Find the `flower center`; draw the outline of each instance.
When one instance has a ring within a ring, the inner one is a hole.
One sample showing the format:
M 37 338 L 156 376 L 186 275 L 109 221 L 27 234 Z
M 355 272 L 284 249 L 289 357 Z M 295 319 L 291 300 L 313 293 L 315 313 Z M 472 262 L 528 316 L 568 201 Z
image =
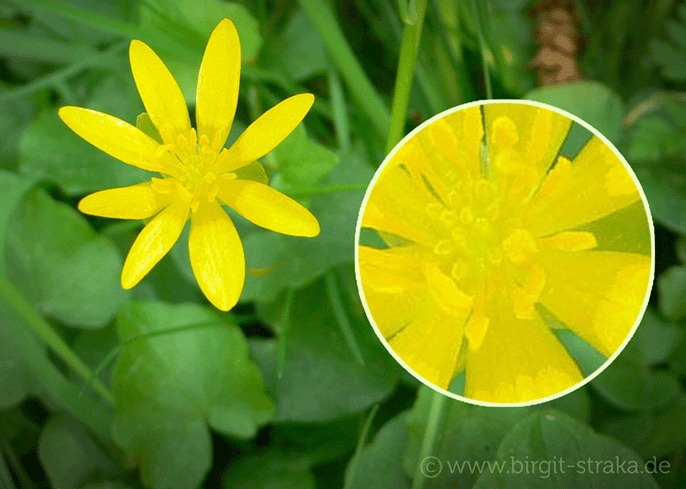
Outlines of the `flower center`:
M 170 137 L 171 131 L 167 128 L 161 128 L 160 133 L 165 141 L 174 141 L 163 145 L 158 148 L 156 156 L 160 157 L 166 152 L 170 153 L 174 161 L 173 174 L 163 179 L 153 178 L 153 183 L 158 191 L 165 193 L 174 191 L 191 204 L 191 209 L 194 213 L 202 202 L 214 202 L 219 191 L 218 179 L 235 179 L 236 175 L 232 173 L 223 174 L 218 176 L 210 171 L 218 155 L 216 151 L 212 150 L 208 136 L 202 135 L 198 141 L 197 134 L 195 128 L 191 128 L 188 138 L 182 134 L 175 139 Z

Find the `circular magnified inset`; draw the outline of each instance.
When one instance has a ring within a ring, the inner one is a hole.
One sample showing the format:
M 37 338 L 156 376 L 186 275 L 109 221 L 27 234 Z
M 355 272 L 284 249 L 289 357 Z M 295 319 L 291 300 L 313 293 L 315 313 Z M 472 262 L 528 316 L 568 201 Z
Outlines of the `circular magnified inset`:
M 358 219 L 356 264 L 358 283 L 367 315 L 386 347 L 407 370 L 425 383 L 450 396 L 478 404 L 498 405 L 533 404 L 563 395 L 593 378 L 615 358 L 630 338 L 647 305 L 654 267 L 654 236 L 648 206 L 634 173 L 610 142 L 589 125 L 567 113 L 540 103 L 511 100 L 470 103 L 443 113 L 424 123 L 400 142 L 379 168 L 366 194 Z

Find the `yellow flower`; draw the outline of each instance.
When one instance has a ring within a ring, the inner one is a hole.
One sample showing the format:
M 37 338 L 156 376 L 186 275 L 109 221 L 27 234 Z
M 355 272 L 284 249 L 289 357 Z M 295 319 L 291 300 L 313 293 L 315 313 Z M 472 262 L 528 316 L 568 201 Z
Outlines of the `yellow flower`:
M 458 373 L 465 372 L 464 397 L 480 401 L 504 404 L 531 401 L 554 395 L 582 381 L 582 373 L 542 315 L 550 314 L 609 358 L 620 347 L 631 330 L 643 306 L 651 274 L 651 235 L 648 219 L 632 177 L 619 158 L 601 139 L 594 135 L 572 161 L 558 153 L 570 129 L 571 120 L 546 108 L 516 103 L 494 103 L 458 110 L 429 124 L 405 142 L 381 170 L 364 206 L 361 227 L 376 230 L 388 246 L 378 248 L 363 244 L 358 247 L 359 276 L 368 309 L 378 329 L 394 352 L 418 375 L 446 390 Z
M 149 117 L 161 136 L 161 144 L 131 124 L 106 114 L 80 107 L 62 107 L 59 112 L 61 119 L 78 135 L 101 150 L 125 163 L 160 174 L 149 181 L 128 187 L 105 190 L 86 196 L 79 204 L 79 209 L 86 214 L 113 218 L 150 220 L 133 243 L 122 270 L 121 283 L 126 290 L 134 287 L 173 246 L 189 218 L 191 222 L 189 244 L 191 264 L 200 288 L 212 304 L 227 312 L 239 299 L 245 279 L 245 260 L 242 244 L 233 223 L 222 207 L 226 205 L 257 225 L 288 235 L 314 237 L 320 232 L 318 221 L 310 212 L 298 203 L 268 186 L 264 170 L 257 160 L 273 149 L 295 129 L 313 105 L 313 94 L 300 94 L 289 98 L 275 106 L 253 122 L 229 149 L 224 148 L 233 120 L 237 104 L 241 61 L 239 37 L 233 23 L 225 18 L 215 28 L 208 42 L 200 69 L 196 94 L 196 130 L 191 125 L 184 97 L 178 85 L 164 64 L 151 48 L 137 39 L 131 42 L 129 54 L 133 76 Z

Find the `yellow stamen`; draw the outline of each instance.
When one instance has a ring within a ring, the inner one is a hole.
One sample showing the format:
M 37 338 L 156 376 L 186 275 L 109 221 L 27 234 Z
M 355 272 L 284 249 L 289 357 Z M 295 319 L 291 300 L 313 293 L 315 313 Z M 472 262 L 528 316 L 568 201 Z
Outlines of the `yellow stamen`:
M 543 247 L 556 250 L 573 252 L 578 251 L 582 251 L 591 249 L 597 247 L 597 241 L 594 235 L 589 232 L 580 232 L 564 231 L 549 237 L 538 239 L 538 243 Z
M 521 229 L 517 229 L 511 233 L 509 237 L 502 242 L 503 251 L 510 261 L 518 265 L 529 261 L 537 251 L 536 242 L 528 231 Z

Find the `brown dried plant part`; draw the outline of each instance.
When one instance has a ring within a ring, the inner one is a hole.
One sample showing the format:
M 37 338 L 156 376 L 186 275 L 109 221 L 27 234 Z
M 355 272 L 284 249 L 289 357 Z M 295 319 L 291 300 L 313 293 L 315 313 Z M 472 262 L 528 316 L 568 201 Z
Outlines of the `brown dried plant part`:
M 572 3 L 565 0 L 544 0 L 537 3 L 531 12 L 536 18 L 537 24 L 533 32 L 538 44 L 536 55 L 526 67 L 537 70 L 539 86 L 548 86 L 582 79 L 577 62 L 577 58 L 582 47 L 583 39 L 579 30 L 579 17 Z

